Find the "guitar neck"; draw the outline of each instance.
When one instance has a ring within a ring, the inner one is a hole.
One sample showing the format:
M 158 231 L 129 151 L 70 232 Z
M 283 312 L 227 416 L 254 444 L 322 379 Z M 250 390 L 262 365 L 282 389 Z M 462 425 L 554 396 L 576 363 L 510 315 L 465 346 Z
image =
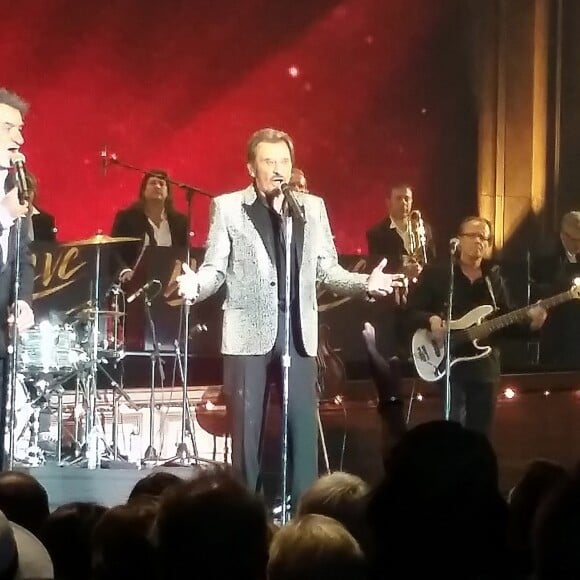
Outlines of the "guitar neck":
M 482 339 L 497 331 L 509 326 L 526 320 L 530 306 L 526 306 L 477 325 L 466 330 L 470 340 Z M 571 289 L 546 299 L 540 301 L 533 306 L 540 306 L 547 310 L 570 300 L 574 297 Z

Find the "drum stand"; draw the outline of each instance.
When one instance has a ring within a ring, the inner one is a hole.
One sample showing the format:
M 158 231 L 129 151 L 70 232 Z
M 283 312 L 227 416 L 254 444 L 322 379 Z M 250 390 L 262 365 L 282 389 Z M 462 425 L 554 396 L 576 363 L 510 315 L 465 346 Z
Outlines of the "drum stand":
M 96 248 L 93 298 L 88 309 L 89 322 L 93 325 L 90 332 L 93 341 L 88 350 L 88 359 L 80 364 L 79 373 L 79 383 L 86 406 L 84 417 L 84 443 L 78 456 L 71 464 L 79 464 L 90 469 L 100 468 L 101 458 L 100 450 L 102 446 L 110 456 L 115 458 L 119 455 L 116 448 L 117 430 L 116 420 L 113 426 L 114 450 L 106 443 L 102 422 L 97 420 L 97 374 L 100 369 L 109 380 L 113 391 L 114 407 L 115 405 L 115 394 L 121 395 L 132 405 L 131 399 L 103 366 L 99 357 L 99 335 L 100 295 L 99 290 L 101 255 L 101 244 L 97 243 Z M 79 423 L 78 404 L 75 408 L 75 422 Z M 75 437 L 78 437 L 78 424 L 75 424 Z M 113 415 L 115 419 L 117 414 L 113 409 Z

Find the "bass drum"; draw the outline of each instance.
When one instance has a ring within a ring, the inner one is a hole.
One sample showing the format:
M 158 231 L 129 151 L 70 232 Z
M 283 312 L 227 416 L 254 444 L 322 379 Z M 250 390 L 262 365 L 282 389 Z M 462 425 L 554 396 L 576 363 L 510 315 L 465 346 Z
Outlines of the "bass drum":
M 58 376 L 64 376 L 74 372 L 77 367 L 81 354 L 74 328 L 70 324 L 58 325 L 45 320 L 25 331 L 19 333 L 19 340 L 17 354 L 17 370 L 25 378 L 37 379 L 49 375 L 53 377 Z

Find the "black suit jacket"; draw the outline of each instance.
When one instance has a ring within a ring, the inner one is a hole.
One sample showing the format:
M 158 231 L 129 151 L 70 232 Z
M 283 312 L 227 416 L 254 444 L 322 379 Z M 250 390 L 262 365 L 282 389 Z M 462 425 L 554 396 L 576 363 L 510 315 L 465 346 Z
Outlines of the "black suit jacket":
M 544 298 L 556 293 L 569 289 L 574 278 L 580 275 L 580 263 L 570 263 L 567 257 L 565 248 L 559 238 L 548 241 L 542 244 L 542 248 L 534 253 L 531 263 L 531 277 L 532 293 L 535 298 Z
M 10 228 L 7 255 L 0 260 L 0 357 L 5 357 L 7 353 L 8 335 L 8 326 L 7 321 L 9 308 L 14 302 L 16 251 L 19 247 L 20 262 L 20 276 L 19 299 L 25 301 L 32 306 L 32 301 L 34 274 L 32 259 L 28 244 L 28 223 L 23 219 L 21 226 L 21 237 L 19 246 L 17 237 L 17 225 L 16 221 Z M 9 173 L 3 187 L 6 193 L 15 187 L 16 183 L 13 173 Z M 4 230 L 0 225 L 0 235 Z M 0 376 L 0 385 L 2 378 Z
M 580 368 L 580 301 L 574 300 L 555 307 L 551 312 L 540 333 L 540 358 L 543 363 L 559 370 Z M 569 289 L 574 278 L 580 276 L 580 263 L 570 263 L 567 257 L 565 249 L 559 237 L 542 245 L 542 249 L 535 253 L 531 262 L 531 287 L 533 299 L 545 298 Z
M 16 224 L 10 228 L 7 258 L 0 265 L 0 357 L 5 357 L 7 353 L 8 329 L 7 319 L 9 307 L 14 303 L 15 271 L 16 253 L 17 245 Z M 19 299 L 23 300 L 32 305 L 34 270 L 28 243 L 28 232 L 23 221 L 21 234 L 20 255 L 20 280 Z
M 49 242 L 56 242 L 55 218 L 52 215 L 37 208 L 39 213 L 31 216 L 34 236 L 34 241 Z
M 138 237 L 144 242 L 146 233 L 149 237 L 150 243 L 154 246 L 154 233 L 147 217 L 139 206 L 135 205 L 116 213 L 111 236 L 116 237 Z M 189 230 L 187 217 L 183 214 L 176 212 L 171 212 L 167 217 L 171 234 L 173 247 L 186 247 L 189 242 Z M 113 253 L 113 268 L 118 271 L 123 268 L 133 268 L 142 246 L 138 243 L 117 244 Z
M 389 218 L 385 218 L 366 232 L 368 251 L 369 255 L 385 257 L 388 259 L 387 270 L 393 272 L 400 271 L 403 265 L 403 256 L 408 255 L 403 242 L 396 229 L 390 227 Z M 430 262 L 435 256 L 431 227 L 425 222 L 425 227 L 427 251 L 427 258 Z

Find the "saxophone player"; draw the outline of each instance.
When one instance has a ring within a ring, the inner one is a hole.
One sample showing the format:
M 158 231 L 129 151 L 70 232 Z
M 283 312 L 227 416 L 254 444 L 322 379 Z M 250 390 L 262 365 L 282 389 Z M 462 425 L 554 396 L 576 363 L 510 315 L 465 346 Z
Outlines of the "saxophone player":
M 434 258 L 435 254 L 431 228 L 424 222 L 420 212 L 412 209 L 413 205 L 413 191 L 409 185 L 400 185 L 393 188 L 387 201 L 388 212 L 386 217 L 366 232 L 369 256 L 383 256 L 387 258 L 389 271 L 403 272 L 410 281 L 418 277 L 426 263 Z
M 413 209 L 413 192 L 410 186 L 404 184 L 393 187 L 386 201 L 387 213 L 380 222 L 366 232 L 370 261 L 373 266 L 383 257 L 388 258 L 387 268 L 388 272 L 403 272 L 410 283 L 417 279 L 426 263 L 434 258 L 434 247 L 430 226 L 424 222 L 420 213 Z M 403 360 L 409 359 L 407 332 L 404 307 L 407 302 L 407 285 L 394 291 L 395 301 L 386 300 L 373 305 L 368 314 L 368 320 L 376 329 L 376 342 L 378 351 L 385 357 L 398 356 Z

